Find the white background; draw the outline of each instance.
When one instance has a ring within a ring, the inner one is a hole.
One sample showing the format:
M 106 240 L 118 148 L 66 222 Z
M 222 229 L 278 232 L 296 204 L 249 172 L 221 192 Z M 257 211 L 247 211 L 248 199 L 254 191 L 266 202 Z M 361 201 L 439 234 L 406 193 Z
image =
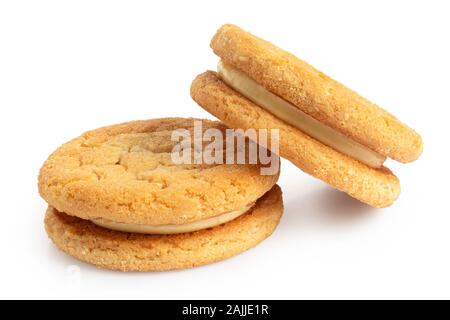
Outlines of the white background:
M 450 298 L 450 218 L 448 181 L 449 142 L 450 8 L 447 1 L 291 1 L 227 1 L 122 1 L 0 1 L 0 111 L 1 163 L 0 298 L 150 298 L 166 299 L 189 298 Z M 422 134 L 425 144 L 424 154 L 416 163 L 404 165 L 391 161 L 387 164 L 401 179 L 403 193 L 391 208 L 380 210 L 371 209 L 305 174 L 286 161 L 282 162 L 282 175 L 279 183 L 283 189 L 286 210 L 280 226 L 270 238 L 254 249 L 226 261 L 191 270 L 161 273 L 127 274 L 96 269 L 61 253 L 48 240 L 43 227 L 45 203 L 38 195 L 36 183 L 39 168 L 48 155 L 61 144 L 87 130 L 128 120 L 175 116 L 212 118 L 189 98 L 189 85 L 196 74 L 215 67 L 218 59 L 209 48 L 209 40 L 220 25 L 228 22 L 234 23 L 288 50 L 387 109 Z

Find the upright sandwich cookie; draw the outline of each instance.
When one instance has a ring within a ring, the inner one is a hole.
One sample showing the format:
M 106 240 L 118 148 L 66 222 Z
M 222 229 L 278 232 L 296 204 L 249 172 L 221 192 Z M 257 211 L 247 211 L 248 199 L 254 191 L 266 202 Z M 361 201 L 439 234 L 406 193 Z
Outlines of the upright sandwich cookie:
M 126 271 L 155 271 L 193 267 L 225 259 L 253 247 L 271 234 L 277 225 L 283 210 L 281 190 L 275 185 L 279 175 L 260 175 L 261 164 L 207 164 L 198 162 L 175 164 L 171 155 L 178 142 L 172 139 L 173 132 L 180 129 L 192 135 L 191 151 L 198 147 L 197 140 L 201 139 L 200 146 L 208 144 L 203 139 L 203 133 L 210 129 L 216 129 L 223 133 L 227 128 L 219 122 L 203 120 L 200 138 L 195 132 L 194 119 L 170 118 L 131 122 L 90 131 L 62 146 L 54 152 L 44 164 L 40 172 L 39 187 L 40 194 L 49 204 L 45 220 L 46 231 L 55 244 L 62 250 L 79 259 L 105 268 Z
M 191 96 L 201 106 L 232 128 L 280 129 L 280 155 L 290 160 L 304 171 L 328 183 L 338 189 L 374 207 L 386 207 L 393 203 L 400 193 L 399 180 L 383 164 L 387 157 L 404 163 L 416 160 L 422 152 L 422 141 L 419 135 L 392 115 L 291 54 L 233 25 L 225 25 L 217 31 L 211 42 L 212 49 L 221 58 L 217 73 L 209 71 L 198 76 L 193 82 L 191 88 Z

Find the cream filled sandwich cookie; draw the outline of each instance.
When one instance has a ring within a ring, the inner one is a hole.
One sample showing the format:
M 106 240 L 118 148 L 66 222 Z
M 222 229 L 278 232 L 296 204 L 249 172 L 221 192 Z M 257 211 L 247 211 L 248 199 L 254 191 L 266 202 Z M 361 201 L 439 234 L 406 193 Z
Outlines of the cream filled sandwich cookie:
M 400 193 L 399 181 L 383 164 L 388 157 L 404 163 L 416 160 L 422 152 L 422 141 L 420 135 L 387 112 L 291 54 L 262 39 L 258 38 L 234 25 L 225 25 L 217 31 L 211 42 L 212 49 L 221 58 L 216 72 L 207 72 L 198 76 L 191 85 L 191 95 L 198 104 L 232 128 L 280 129 L 280 155 L 290 160 L 304 171 L 328 183 L 338 189 L 374 207 L 386 207 L 393 203 Z
M 214 129 L 225 133 L 226 127 L 219 122 L 194 119 L 169 118 L 144 121 L 135 121 L 90 131 L 58 148 L 42 166 L 39 177 L 39 192 L 49 205 L 45 221 L 47 234 L 60 249 L 84 261 L 106 268 L 125 271 L 156 271 L 191 267 L 217 261 L 247 250 L 269 236 L 277 225 L 282 213 L 281 191 L 275 185 L 280 173 L 272 175 L 261 175 L 261 164 L 223 164 L 194 162 L 178 164 L 173 162 L 173 151 L 178 142 L 173 137 L 173 131 L 184 130 L 184 134 L 192 134 L 192 150 L 206 145 L 202 133 Z M 194 122 L 202 122 L 201 135 L 196 137 Z

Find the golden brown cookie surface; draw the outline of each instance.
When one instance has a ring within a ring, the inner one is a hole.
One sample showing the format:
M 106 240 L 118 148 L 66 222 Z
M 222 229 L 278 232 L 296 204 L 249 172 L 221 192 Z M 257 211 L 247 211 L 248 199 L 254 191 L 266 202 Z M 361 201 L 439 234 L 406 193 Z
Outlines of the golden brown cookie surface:
M 60 213 L 52 207 L 48 208 L 45 220 L 46 231 L 58 248 L 76 258 L 103 268 L 124 271 L 159 271 L 194 267 L 219 261 L 235 255 L 247 250 L 256 245 L 272 234 L 278 224 L 282 214 L 283 208 L 281 189 L 275 185 L 271 190 L 258 200 L 254 208 L 246 214 L 228 223 L 212 228 L 191 233 L 172 235 L 148 235 L 125 233 L 101 228 L 86 220 Z
M 198 76 L 193 82 L 191 88 L 191 96 L 198 104 L 232 128 L 280 129 L 280 155 L 291 161 L 304 171 L 328 183 L 338 189 L 347 193 L 353 197 L 374 207 L 386 207 L 393 203 L 400 193 L 400 185 L 398 179 L 386 168 L 377 169 L 371 168 L 328 147 L 308 136 L 301 131 L 285 123 L 233 90 L 220 80 L 216 73 L 209 71 Z
M 330 78 L 300 59 L 268 42 L 257 37 L 243 30 L 236 26 L 227 24 L 220 28 L 211 41 L 211 46 L 215 53 L 224 61 L 245 73 L 268 90 L 291 103 L 309 115 L 329 126 L 338 130 L 349 137 L 383 155 L 402 162 L 409 162 L 418 158 L 422 151 L 422 141 L 420 135 L 387 112 L 338 82 Z
M 135 121 L 90 131 L 58 148 L 43 165 L 39 178 L 39 191 L 43 198 L 53 207 L 62 212 L 85 219 L 94 219 L 101 218 L 117 222 L 152 225 L 188 223 L 242 208 L 255 201 L 272 188 L 278 179 L 278 175 L 266 176 L 260 174 L 260 165 L 216 165 L 197 164 L 175 165 L 171 159 L 171 152 L 177 141 L 171 141 L 171 135 L 174 129 L 186 129 L 192 132 L 194 119 L 169 118 L 143 121 Z M 225 126 L 218 122 L 203 120 L 203 131 L 212 128 L 225 130 Z

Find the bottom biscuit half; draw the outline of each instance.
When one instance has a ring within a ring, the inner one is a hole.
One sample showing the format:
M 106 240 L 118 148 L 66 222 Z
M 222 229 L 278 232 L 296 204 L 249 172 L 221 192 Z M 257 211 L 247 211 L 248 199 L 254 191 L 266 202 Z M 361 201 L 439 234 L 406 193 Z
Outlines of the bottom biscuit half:
M 58 248 L 70 255 L 80 260 L 104 268 L 123 271 L 160 271 L 189 268 L 203 265 L 223 260 L 252 248 L 272 234 L 278 224 L 283 212 L 283 206 L 281 189 L 275 185 L 271 190 L 264 195 L 248 213 L 228 223 L 212 228 L 190 233 L 170 235 L 149 235 L 129 233 L 110 230 L 97 226 L 92 222 L 62 213 L 51 207 L 48 208 L 45 219 L 45 227 L 48 235 Z
M 194 100 L 207 111 L 214 115 L 231 128 L 278 130 L 280 135 L 279 146 L 279 155 L 289 160 L 302 170 L 359 200 L 371 206 L 379 208 L 390 206 L 400 194 L 400 184 L 398 178 L 388 169 L 384 167 L 378 169 L 372 168 L 337 151 L 323 144 L 307 135 L 300 130 L 286 123 L 252 102 L 225 84 L 215 72 L 206 72 L 196 77 L 191 86 L 191 95 Z

